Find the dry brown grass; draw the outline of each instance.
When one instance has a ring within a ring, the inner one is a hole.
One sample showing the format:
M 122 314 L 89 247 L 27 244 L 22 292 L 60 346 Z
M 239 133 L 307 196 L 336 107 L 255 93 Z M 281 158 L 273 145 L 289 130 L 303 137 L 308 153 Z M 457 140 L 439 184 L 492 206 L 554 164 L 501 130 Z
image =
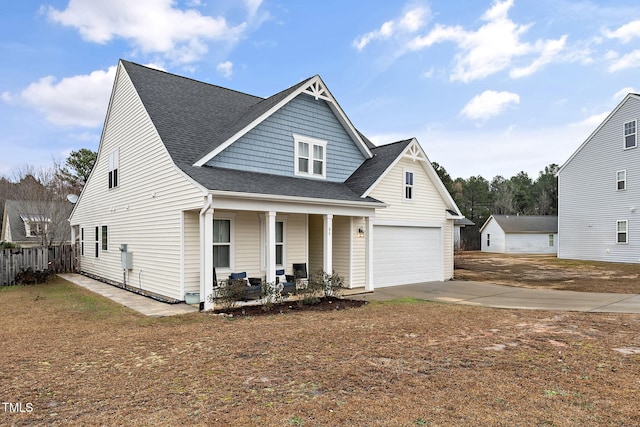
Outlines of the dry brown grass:
M 456 253 L 455 262 L 456 267 L 455 274 L 455 279 L 476 281 L 513 286 L 591 292 L 640 294 L 640 264 L 614 263 L 560 259 L 550 255 L 523 255 L 495 254 L 477 251 Z
M 33 404 L 33 412 L 19 414 L 0 411 L 0 425 L 79 425 L 354 426 L 544 425 L 565 426 L 640 425 L 637 397 L 640 392 L 640 315 L 625 315 L 503 310 L 422 302 L 372 303 L 360 308 L 328 312 L 313 312 L 232 319 L 204 314 L 149 319 L 59 279 L 47 285 L 0 289 L 3 356 L 0 372 L 1 401 Z

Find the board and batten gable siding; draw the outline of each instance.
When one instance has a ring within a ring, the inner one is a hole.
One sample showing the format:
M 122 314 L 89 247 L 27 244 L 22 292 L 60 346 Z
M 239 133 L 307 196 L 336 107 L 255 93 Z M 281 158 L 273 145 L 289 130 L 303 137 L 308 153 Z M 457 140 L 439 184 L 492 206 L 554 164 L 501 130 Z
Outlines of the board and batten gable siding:
M 304 136 L 327 141 L 326 154 L 326 177 L 327 181 L 343 182 L 363 163 L 364 157 L 325 101 L 317 100 L 306 94 L 300 94 L 228 147 L 206 164 L 211 166 L 288 176 L 295 176 L 295 159 L 293 134 Z
M 499 253 L 504 253 L 506 249 L 506 236 L 503 230 L 497 222 L 492 217 L 490 221 L 483 229 L 481 235 L 481 251 Z
M 560 171 L 558 179 L 558 236 L 558 257 L 562 258 L 634 263 L 640 262 L 640 146 L 630 149 L 624 149 L 623 129 L 624 123 L 634 120 L 640 120 L 640 101 L 634 97 L 630 97 L 602 125 Z M 620 220 L 628 220 L 628 244 L 617 244 L 616 223 Z M 617 190 L 616 173 L 626 169 L 627 190 Z M 636 139 L 640 145 L 640 138 Z
M 375 221 L 399 221 L 406 225 L 413 224 L 417 225 L 424 224 L 441 228 L 442 232 L 443 260 L 443 272 L 445 280 L 453 277 L 453 220 L 446 220 L 446 212 L 449 208 L 437 190 L 434 183 L 419 162 L 404 157 L 395 164 L 368 195 L 387 204 L 386 208 L 376 209 Z M 404 201 L 404 171 L 412 171 L 414 175 L 413 200 L 409 201 Z
M 184 299 L 182 277 L 190 283 L 184 283 L 184 289 L 199 289 L 194 272 L 181 271 L 181 264 L 183 232 L 183 211 L 201 209 L 204 202 L 203 192 L 177 170 L 159 137 L 125 70 L 120 66 L 95 166 L 72 216 L 71 223 L 85 229 L 85 253 L 81 260 L 82 271 L 114 282 L 123 283 L 120 244 L 128 244 L 128 252 L 133 252 L 133 269 L 128 272 L 126 284 L 172 298 Z M 108 226 L 108 251 L 99 250 L 99 257 L 94 257 L 94 227 Z M 118 187 L 108 189 L 109 153 L 119 150 Z M 188 220 L 192 226 L 194 218 L 190 217 Z

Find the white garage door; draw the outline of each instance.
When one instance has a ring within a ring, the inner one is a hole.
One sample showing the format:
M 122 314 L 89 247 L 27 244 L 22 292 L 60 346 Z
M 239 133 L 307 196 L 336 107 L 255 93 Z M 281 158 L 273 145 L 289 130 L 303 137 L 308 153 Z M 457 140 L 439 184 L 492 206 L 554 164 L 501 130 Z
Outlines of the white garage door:
M 431 281 L 442 280 L 442 255 L 441 228 L 382 226 L 374 226 L 373 259 L 374 287 L 382 287 Z

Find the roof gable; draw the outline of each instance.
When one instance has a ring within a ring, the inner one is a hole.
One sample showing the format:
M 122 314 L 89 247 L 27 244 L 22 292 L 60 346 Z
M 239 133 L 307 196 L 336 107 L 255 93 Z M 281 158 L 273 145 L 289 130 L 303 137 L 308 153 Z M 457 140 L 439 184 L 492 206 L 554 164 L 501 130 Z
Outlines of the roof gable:
M 566 167 L 584 148 L 616 114 L 631 98 L 638 100 L 640 100 L 640 94 L 628 93 L 625 97 L 587 138 L 569 158 L 558 170 L 555 176 L 559 176 Z
M 325 100 L 342 125 L 365 157 L 370 158 L 372 154 L 366 142 L 361 138 L 361 134 L 356 130 L 342 109 L 327 88 L 319 75 L 315 76 L 260 102 L 253 106 L 234 123 L 225 134 L 225 140 L 215 144 L 210 150 L 194 163 L 195 166 L 202 166 L 255 127 L 299 95 L 304 93 L 318 99 Z
M 317 100 L 303 92 L 276 111 L 206 163 L 207 166 L 235 169 L 286 176 L 296 176 L 296 140 L 311 142 L 319 141 L 324 147 L 325 163 L 323 167 L 324 179 L 336 182 L 344 182 L 366 159 L 338 119 L 327 101 L 321 99 Z
M 409 139 L 377 147 L 372 150 L 374 157 L 364 162 L 362 166 L 347 179 L 346 184 L 363 197 L 368 197 L 372 190 L 376 187 L 401 159 L 406 158 L 418 163 L 422 166 L 433 184 L 436 190 L 445 203 L 453 213 L 452 215 L 462 217 L 458 208 L 455 202 L 440 179 L 423 149 L 415 138 Z

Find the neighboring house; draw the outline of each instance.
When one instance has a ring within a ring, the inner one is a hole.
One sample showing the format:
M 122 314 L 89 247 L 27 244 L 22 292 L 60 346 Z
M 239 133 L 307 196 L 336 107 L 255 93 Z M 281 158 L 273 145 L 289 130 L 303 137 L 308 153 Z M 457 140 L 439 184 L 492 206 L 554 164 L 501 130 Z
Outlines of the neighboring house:
M 74 234 L 81 243 L 81 272 L 115 284 L 125 284 L 169 300 L 183 300 L 186 293 L 199 293 L 205 308 L 212 307 L 207 297 L 212 294 L 215 279 L 225 279 L 232 273 L 246 272 L 248 276 L 275 283 L 277 269 L 291 275 L 294 262 L 306 264 L 308 273 L 320 271 L 340 273 L 349 287 L 377 287 L 453 278 L 453 222 L 462 216 L 415 138 L 377 147 L 357 131 L 318 75 L 265 99 L 120 60 L 102 135 L 96 163 L 70 218 Z M 130 257 L 123 266 L 120 255 Z
M 485 252 L 543 254 L 557 254 L 558 227 L 558 216 L 505 215 L 491 215 L 481 228 L 481 250 Z
M 467 226 L 473 226 L 476 224 L 470 220 L 466 218 L 463 218 L 454 220 L 454 250 L 464 250 L 464 245 L 461 239 L 461 229 Z
M 626 96 L 595 130 L 558 171 L 559 258 L 635 263 L 640 262 L 640 149 L 638 145 L 638 129 L 640 114 L 640 95 L 631 93 Z
M 67 220 L 72 209 L 73 205 L 67 202 L 48 202 L 5 200 L 0 240 L 16 244 L 23 247 L 47 246 L 70 242 L 70 228 Z

